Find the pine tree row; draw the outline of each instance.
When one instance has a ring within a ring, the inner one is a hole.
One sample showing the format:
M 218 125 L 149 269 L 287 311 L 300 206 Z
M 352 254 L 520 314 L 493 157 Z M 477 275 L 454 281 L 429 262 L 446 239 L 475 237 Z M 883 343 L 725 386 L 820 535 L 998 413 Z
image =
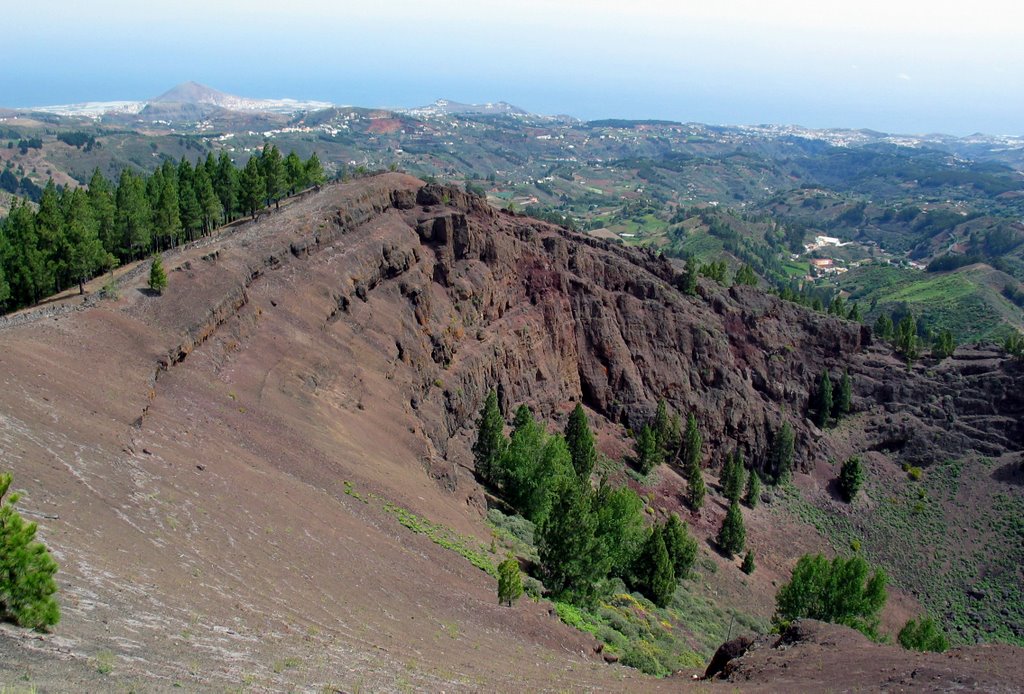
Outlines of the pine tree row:
M 95 170 L 87 188 L 58 188 L 51 180 L 44 189 L 36 211 L 25 201 L 15 205 L 8 217 L 0 222 L 0 308 L 11 310 L 36 303 L 48 295 L 78 284 L 81 291 L 85 281 L 124 262 L 128 262 L 210 233 L 215 227 L 280 201 L 283 197 L 324 181 L 324 169 L 315 153 L 304 162 L 293 152 L 284 158 L 275 145 L 266 144 L 261 153 L 250 158 L 244 167 L 239 170 L 226 152 L 192 163 L 184 158 L 177 164 L 167 159 L 152 175 L 137 174 L 125 167 L 115 185 Z

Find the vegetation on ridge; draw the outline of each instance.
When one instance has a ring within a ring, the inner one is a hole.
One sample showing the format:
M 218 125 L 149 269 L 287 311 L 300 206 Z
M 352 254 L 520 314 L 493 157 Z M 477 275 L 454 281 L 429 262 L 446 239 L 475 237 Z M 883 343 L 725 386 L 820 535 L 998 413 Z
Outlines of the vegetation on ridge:
M 24 202 L 15 205 L 6 219 L 0 221 L 0 308 L 14 309 L 28 305 L 77 283 L 81 292 L 83 282 L 124 262 L 210 234 L 220 224 L 227 223 L 244 214 L 254 215 L 265 205 L 278 204 L 281 198 L 324 180 L 323 168 L 315 153 L 302 163 L 293 151 L 284 159 L 275 145 L 268 144 L 239 171 L 225 151 L 216 159 L 212 153 L 194 163 L 184 157 L 176 164 L 168 159 L 151 175 L 139 175 L 124 167 L 116 184 L 109 182 L 96 168 L 86 188 L 57 187 L 51 179 L 43 189 L 36 210 Z

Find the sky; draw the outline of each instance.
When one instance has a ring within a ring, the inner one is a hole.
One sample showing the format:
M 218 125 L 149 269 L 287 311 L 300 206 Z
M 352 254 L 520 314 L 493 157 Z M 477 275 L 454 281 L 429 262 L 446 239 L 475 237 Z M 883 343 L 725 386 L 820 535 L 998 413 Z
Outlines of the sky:
M 522 0 L 500 3 L 489 0 L 378 0 L 374 2 L 231 0 L 126 1 L 122 0 L 38 0 L 5 7 L 4 69 L 0 73 L 0 106 L 21 106 L 151 98 L 188 79 L 240 96 L 309 99 L 361 106 L 414 107 L 442 98 L 473 103 L 504 100 L 536 113 L 573 115 L 582 118 L 654 118 L 717 124 L 795 124 L 811 127 L 850 127 L 904 133 L 1024 135 L 1024 3 L 1007 1 L 799 0 L 718 0 L 714 2 L 575 0 Z

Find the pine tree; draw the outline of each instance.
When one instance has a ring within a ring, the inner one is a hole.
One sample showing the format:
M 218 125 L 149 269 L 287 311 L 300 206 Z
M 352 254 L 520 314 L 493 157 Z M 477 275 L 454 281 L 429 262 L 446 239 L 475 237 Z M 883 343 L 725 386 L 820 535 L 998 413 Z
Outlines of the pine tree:
M 581 480 L 589 480 L 596 460 L 596 452 L 594 442 L 594 436 L 589 426 L 586 414 L 581 404 L 577 403 L 567 422 L 564 435 L 572 458 L 573 467 Z
M 639 561 L 638 577 L 643 587 L 644 594 L 653 602 L 660 607 L 667 606 L 675 590 L 677 583 L 672 562 L 667 551 L 661 526 L 656 524 L 651 532 L 645 545 Z
M 119 239 L 116 224 L 116 206 L 113 192 L 110 184 L 97 167 L 92 174 L 88 186 L 88 199 L 96 226 L 97 235 L 104 250 L 108 253 L 116 254 L 119 250 Z
M 116 212 L 115 223 L 121 253 L 131 261 L 152 247 L 152 211 L 146 192 L 146 184 L 141 178 L 134 175 L 126 167 L 121 173 L 116 193 Z
M 150 289 L 161 295 L 168 284 L 168 280 L 162 264 L 162 260 L 160 254 L 154 255 L 150 270 L 148 285 Z
M 756 286 L 758 282 L 757 276 L 749 264 L 744 264 L 737 273 L 735 277 L 735 284 L 739 285 Z
M 732 475 L 734 471 L 733 458 L 733 453 L 728 453 L 719 472 L 719 484 L 724 495 L 730 483 Z
M 644 424 L 636 439 L 634 446 L 638 470 L 643 475 L 647 475 L 656 467 L 659 462 L 659 453 L 656 434 L 649 424 Z
M 908 314 L 900 321 L 896 331 L 895 344 L 896 350 L 904 356 L 908 361 L 912 361 L 918 357 L 918 346 L 917 323 L 912 314 Z
M 6 279 L 6 275 L 1 262 L 0 264 L 0 309 L 4 309 L 11 295 L 10 286 Z M 3 245 L 0 245 L 0 259 L 5 255 Z
M 10 473 L 2 473 L 0 477 L 0 619 L 14 622 L 20 626 L 43 630 L 56 624 L 60 618 L 60 610 L 54 595 L 57 591 L 57 585 L 53 577 L 59 568 L 45 546 L 36 540 L 37 527 L 35 523 L 26 523 L 14 508 L 20 496 L 16 493 L 7 494 L 12 480 Z
M 833 390 L 831 381 L 827 368 L 822 374 L 819 381 L 815 402 L 816 416 L 815 420 L 817 425 L 822 428 L 826 427 L 829 422 L 833 405 Z
M 512 424 L 513 430 L 515 432 L 534 422 L 534 418 L 530 409 L 527 405 L 521 404 L 515 412 Z
M 687 425 L 683 445 L 683 460 L 684 472 L 687 479 L 687 499 L 689 504 L 694 511 L 698 511 L 703 506 L 706 490 L 701 467 L 701 452 L 702 440 L 694 414 L 690 413 L 687 420 Z
M 837 295 L 830 304 L 828 308 L 828 312 L 830 315 L 834 315 L 845 318 L 846 316 L 846 307 L 845 302 L 841 295 Z
M 597 519 L 591 510 L 590 493 L 574 475 L 559 478 L 552 489 L 554 499 L 551 511 L 537 529 L 536 536 L 540 569 L 544 584 L 555 596 L 576 603 L 586 603 L 592 600 L 596 590 L 596 583 L 605 577 L 600 574 L 598 560 L 600 556 L 596 539 Z
M 515 428 L 508 446 L 498 460 L 494 477 L 503 486 L 507 501 L 525 517 L 536 524 L 543 522 L 551 506 L 553 490 L 557 480 L 565 476 L 576 478 L 568 448 L 562 435 L 547 436 L 543 426 L 535 421 L 527 408 L 521 406 L 517 412 Z
M 686 527 L 674 512 L 663 526 L 663 536 L 666 548 L 673 566 L 674 573 L 677 580 L 682 580 L 688 576 L 696 559 L 698 548 L 697 540 L 689 534 Z
M 516 414 L 515 427 L 508 445 L 492 467 L 491 475 L 495 482 L 504 492 L 507 501 L 522 514 L 528 518 L 528 509 L 532 508 L 538 485 L 538 468 L 546 441 L 546 437 L 542 427 L 534 421 L 527 408 L 521 405 Z
M 499 604 L 503 604 L 511 607 L 514 602 L 523 594 L 523 586 L 519 564 L 514 558 L 510 556 L 500 563 L 498 567 L 498 598 Z
M 751 575 L 755 569 L 754 552 L 750 549 L 745 555 L 740 569 L 747 575 Z
M 239 202 L 243 211 L 255 218 L 256 212 L 261 208 L 261 204 L 266 187 L 257 158 L 251 157 L 239 176 Z
M 504 423 L 499 409 L 496 392 L 492 389 L 488 394 L 480 414 L 477 439 L 473 447 L 476 473 L 488 484 L 497 487 L 500 481 L 495 476 L 498 461 L 504 452 L 508 442 L 504 435 Z
M 79 293 L 84 294 L 84 282 L 93 276 L 96 270 L 100 268 L 107 256 L 97 234 L 97 226 L 86 191 L 79 188 L 71 192 L 68 210 L 68 219 L 66 231 L 66 264 L 70 278 L 79 284 Z
M 761 484 L 760 477 L 757 471 L 752 469 L 749 475 L 744 500 L 748 507 L 752 509 L 756 507 L 760 499 L 761 489 Z
M 737 502 L 731 502 L 722 526 L 716 538 L 716 542 L 724 554 L 729 558 L 743 551 L 745 543 L 745 529 L 742 516 L 742 512 Z
M 266 203 L 269 207 L 272 202 L 279 207 L 279 201 L 285 190 L 285 167 L 278 146 L 267 143 L 264 146 L 259 163 L 265 186 Z
M 4 223 L 4 227 L 7 244 L 7 251 L 4 259 L 11 296 L 15 305 L 27 305 L 37 302 L 48 289 L 49 283 L 45 269 L 46 257 L 40 248 L 35 223 L 35 216 L 25 200 L 15 204 Z
M 165 172 L 161 173 L 156 200 L 156 204 L 153 209 L 154 227 L 157 237 L 165 239 L 169 247 L 175 245 L 181 238 L 182 228 L 179 207 L 178 189 L 176 172 L 172 167 L 169 175 Z
M 218 174 L 218 161 L 213 152 L 209 151 L 202 165 L 204 171 L 211 183 L 214 183 Z M 197 161 L 197 169 L 200 167 Z
M 626 578 L 638 551 L 642 544 L 644 535 L 643 512 L 643 503 L 637 493 L 627 486 L 613 487 L 603 477 L 592 499 L 592 510 L 597 519 L 597 527 L 596 531 L 597 545 L 603 551 L 607 573 L 622 578 Z
M 305 163 L 305 175 L 309 185 L 321 185 L 326 181 L 323 167 L 315 151 Z
M 732 471 L 728 477 L 727 483 L 724 489 L 724 495 L 732 502 L 738 502 L 742 495 L 746 480 L 746 475 L 745 466 L 742 453 L 738 452 L 731 458 L 731 463 Z
M 833 413 L 837 418 L 849 414 L 852 408 L 852 383 L 847 369 L 844 369 L 839 386 L 838 395 L 833 404 Z
M 686 268 L 683 274 L 682 283 L 682 288 L 685 295 L 692 296 L 696 296 L 698 289 L 698 283 L 697 279 L 698 273 L 695 262 L 691 259 L 687 261 Z
M 192 240 L 195 232 L 203 227 L 203 213 L 195 187 L 195 173 L 189 161 L 182 157 L 178 167 L 178 186 L 179 216 L 186 239 Z
M 671 425 L 666 401 L 662 398 L 658 403 L 654 419 L 652 425 L 659 451 L 659 460 L 663 462 L 670 446 Z
M 218 226 L 222 208 L 221 203 L 215 191 L 206 167 L 197 167 L 195 175 L 195 189 L 202 219 L 202 226 L 204 233 L 209 233 Z
M 894 326 L 891 317 L 884 313 L 879 315 L 874 324 L 874 332 L 881 340 L 888 340 L 892 338 Z
M 853 456 L 845 461 L 841 467 L 838 479 L 838 485 L 840 493 L 844 500 L 849 503 L 853 501 L 863 484 L 864 478 L 864 470 L 859 456 Z
M 789 479 L 792 473 L 794 457 L 795 435 L 792 427 L 788 422 L 784 422 L 781 428 L 774 436 L 768 462 L 774 483 L 779 484 Z
M 951 331 L 947 329 L 943 329 L 940 333 L 932 349 L 933 356 L 937 359 L 944 359 L 950 356 L 954 353 L 956 346 L 956 342 Z
M 235 211 L 239 203 L 239 174 L 227 152 L 222 151 L 217 162 L 216 173 L 212 180 L 216 194 L 221 204 L 224 223 L 230 222 L 234 219 Z
M 847 315 L 847 319 L 853 321 L 860 322 L 862 318 L 861 312 L 858 303 L 853 302 L 850 307 Z
M 284 161 L 285 177 L 288 194 L 292 195 L 306 187 L 307 183 L 306 172 L 304 164 L 295 152 L 291 150 Z
M 678 458 L 683 439 L 683 430 L 681 418 L 678 413 L 673 413 L 670 422 L 669 429 L 667 453 L 665 462 L 669 464 L 674 464 Z
M 536 524 L 542 523 L 550 511 L 553 502 L 552 491 L 561 477 L 569 477 L 577 480 L 589 492 L 590 488 L 589 483 L 578 479 L 572 465 L 572 458 L 563 436 L 559 435 L 547 436 L 542 433 L 543 445 L 533 473 L 528 481 L 522 485 L 522 512 L 525 517 Z M 544 427 L 538 425 L 542 432 Z
M 11 296 L 10 285 L 7 280 L 7 274 L 5 268 L 9 260 L 11 254 L 6 232 L 4 220 L 0 220 L 0 310 L 4 310 Z
M 66 243 L 65 232 L 65 220 L 54 181 L 50 179 L 43 191 L 35 217 L 35 229 L 38 240 L 38 248 L 43 257 L 36 280 L 42 295 L 51 293 L 55 289 L 59 292 L 63 287 L 60 281 L 64 273 L 65 265 L 63 258 Z

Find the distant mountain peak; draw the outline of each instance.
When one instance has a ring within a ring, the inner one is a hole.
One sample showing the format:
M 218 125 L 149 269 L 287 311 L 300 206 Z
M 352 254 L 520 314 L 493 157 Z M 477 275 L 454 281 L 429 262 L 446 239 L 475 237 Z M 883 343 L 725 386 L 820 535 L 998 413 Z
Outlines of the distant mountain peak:
M 228 101 L 239 99 L 194 81 L 188 81 L 177 85 L 149 102 L 152 103 L 175 103 L 198 104 L 208 104 L 221 105 Z

